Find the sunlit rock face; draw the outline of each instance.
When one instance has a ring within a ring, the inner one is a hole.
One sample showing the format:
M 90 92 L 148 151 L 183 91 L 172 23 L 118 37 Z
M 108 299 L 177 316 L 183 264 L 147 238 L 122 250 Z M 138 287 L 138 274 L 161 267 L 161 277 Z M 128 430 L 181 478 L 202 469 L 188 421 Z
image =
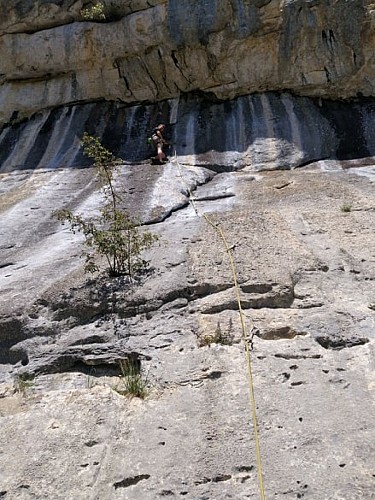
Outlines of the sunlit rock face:
M 375 167 L 374 80 L 374 2 L 355 0 L 103 0 L 104 22 L 89 22 L 85 13 L 96 2 L 68 0 L 0 0 L 0 499 L 154 500 L 162 497 L 217 500 L 259 498 L 257 462 L 250 405 L 245 339 L 249 339 L 266 497 L 281 499 L 368 499 L 373 497 L 373 446 L 372 401 L 375 318 L 374 197 Z M 113 180 L 122 207 L 161 239 L 142 256 L 150 263 L 146 274 L 108 278 L 105 258 L 101 274 L 88 277 L 83 270 L 83 234 L 73 233 L 53 216 L 55 209 L 67 209 L 93 222 L 105 202 L 96 173 L 82 153 L 79 141 L 85 131 L 100 137 L 103 144 L 124 160 Z M 147 137 L 159 122 L 167 123 L 166 137 L 172 144 L 165 165 L 151 165 Z M 122 371 L 134 359 L 149 392 L 145 400 L 124 396 Z M 246 332 L 238 314 L 240 297 Z
M 14 121 L 38 111 L 63 105 L 96 100 L 120 101 L 126 103 L 153 102 L 176 97 L 182 93 L 198 90 L 210 93 L 223 100 L 256 92 L 289 90 L 294 94 L 336 98 L 374 95 L 374 81 L 375 9 L 372 1 L 331 1 L 203 0 L 103 1 L 105 20 L 87 20 L 82 9 L 91 7 L 89 2 L 69 0 L 43 0 L 19 2 L 14 5 L 5 0 L 0 0 L 2 16 L 0 27 L 0 83 L 0 122 Z

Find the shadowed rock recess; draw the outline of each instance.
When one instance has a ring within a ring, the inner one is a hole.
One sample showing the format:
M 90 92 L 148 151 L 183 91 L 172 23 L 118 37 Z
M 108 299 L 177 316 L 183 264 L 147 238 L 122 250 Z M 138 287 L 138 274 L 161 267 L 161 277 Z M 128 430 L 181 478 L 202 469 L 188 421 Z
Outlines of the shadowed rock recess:
M 372 498 L 374 445 L 375 217 L 375 51 L 375 3 L 368 0 L 168 0 L 43 0 L 0 3 L 0 498 L 7 500 L 35 499 L 150 500 L 166 497 L 194 500 L 255 499 L 260 498 L 244 343 L 239 318 L 237 296 L 227 251 L 214 226 L 224 231 L 234 261 L 251 354 L 266 499 L 359 500 Z M 96 216 L 103 200 L 94 171 L 79 144 L 84 131 L 96 136 L 123 161 L 114 182 L 125 208 L 160 239 L 143 257 L 150 262 L 148 271 L 131 282 L 128 277 L 88 276 L 83 272 L 82 235 L 72 233 L 51 216 L 54 209 L 67 208 L 87 218 Z M 152 166 L 147 138 L 159 122 L 167 123 L 168 162 Z M 125 373 L 131 366 L 145 398 L 130 397 Z

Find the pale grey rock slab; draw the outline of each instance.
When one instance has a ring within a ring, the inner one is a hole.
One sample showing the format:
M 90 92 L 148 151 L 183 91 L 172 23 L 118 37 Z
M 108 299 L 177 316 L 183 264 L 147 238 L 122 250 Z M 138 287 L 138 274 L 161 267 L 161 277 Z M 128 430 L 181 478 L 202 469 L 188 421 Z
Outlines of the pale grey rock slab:
M 77 498 L 156 498 L 167 494 L 191 498 L 242 498 L 258 496 L 253 437 L 251 427 L 244 354 L 241 345 L 229 347 L 213 346 L 165 357 L 169 362 L 150 368 L 159 372 L 164 383 L 151 385 L 151 394 L 146 401 L 123 398 L 100 380 L 90 388 L 92 381 L 76 376 L 74 389 L 67 376 L 53 375 L 37 378 L 27 397 L 7 409 L 14 413 L 2 417 L 2 449 L 12 446 L 2 467 L 1 488 L 13 498 L 20 498 L 25 486 L 30 494 L 60 498 L 68 491 Z M 370 353 L 366 346 L 337 352 L 327 352 L 306 338 L 300 339 L 258 342 L 252 354 L 265 486 L 268 495 L 278 493 L 290 499 L 302 494 L 317 500 L 328 491 L 343 498 L 364 498 L 371 494 L 371 477 L 368 459 L 371 448 L 370 412 L 364 382 L 369 374 Z M 33 463 L 27 464 L 24 459 L 18 468 L 10 473 L 10 463 L 27 449 L 32 453 Z M 322 486 L 322 465 L 332 471 Z M 54 483 L 49 483 L 42 479 L 53 473 Z M 359 478 L 353 483 L 353 474 Z M 5 412 L 1 399 L 0 408 Z
M 341 171 L 263 172 L 255 178 L 247 171 L 220 174 L 194 192 L 199 199 L 199 215 L 189 205 L 150 227 L 161 236 L 161 244 L 147 252 L 154 271 L 132 286 L 125 278 L 104 286 L 106 281 L 87 281 L 79 269 L 70 273 L 70 254 L 61 259 L 62 274 L 48 276 L 48 287 L 38 274 L 29 277 L 33 292 L 26 293 L 15 281 L 13 290 L 2 289 L 3 319 L 16 317 L 21 338 L 9 338 L 19 357 L 1 366 L 0 411 L 0 490 L 12 497 L 127 499 L 184 498 L 255 498 L 259 497 L 243 339 L 226 252 L 212 227 L 206 225 L 203 212 L 220 225 L 229 239 L 243 297 L 248 307 L 244 310 L 246 327 L 253 347 L 251 354 L 266 495 L 320 500 L 326 496 L 348 500 L 371 498 L 373 478 L 369 460 L 374 451 L 372 413 L 374 311 L 367 306 L 374 302 L 373 213 L 367 210 L 340 211 L 348 197 L 357 209 L 373 206 L 372 186 L 368 179 Z M 121 381 L 111 365 L 136 352 L 150 393 L 144 401 L 119 396 Z M 155 182 L 165 169 L 150 171 L 143 164 L 138 171 L 142 184 L 150 174 L 141 211 L 152 207 Z M 141 189 L 136 185 L 137 169 L 129 167 L 126 201 L 133 208 L 141 203 Z M 232 339 L 231 345 L 212 344 L 199 348 L 201 337 L 214 335 L 218 327 Z M 162 198 L 166 208 L 181 195 L 178 176 L 172 176 L 171 196 Z M 32 254 L 35 242 L 25 239 L 22 249 L 14 249 L 14 256 Z M 21 373 L 38 374 L 20 393 L 19 377 Z M 206 173 L 182 167 L 183 175 L 197 175 L 197 185 Z M 92 191 L 78 205 L 95 208 Z M 236 196 L 214 199 L 215 190 Z M 15 308 L 14 293 L 26 294 Z M 206 304 L 219 308 L 207 315 Z M 71 248 L 78 255 L 78 241 Z M 13 309 L 22 315 L 12 316 Z

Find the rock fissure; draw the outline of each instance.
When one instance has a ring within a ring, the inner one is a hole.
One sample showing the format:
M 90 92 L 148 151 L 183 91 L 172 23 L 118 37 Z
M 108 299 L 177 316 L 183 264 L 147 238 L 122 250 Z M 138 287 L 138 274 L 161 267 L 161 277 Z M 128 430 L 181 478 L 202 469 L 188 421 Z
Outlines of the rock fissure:
M 315 339 L 317 343 L 326 349 L 340 350 L 341 349 L 354 347 L 364 345 L 368 343 L 370 339 L 361 337 L 347 338 L 332 338 L 324 336 L 316 336 Z
M 148 474 L 140 474 L 142 475 L 131 476 L 133 477 L 128 477 L 120 481 L 114 483 L 114 486 L 115 490 L 119 488 L 126 488 L 137 484 L 141 481 L 148 480 L 151 476 Z
M 175 214 L 180 211 L 188 207 L 191 201 L 187 200 L 173 206 L 174 207 L 164 212 L 160 215 L 158 215 L 153 217 L 153 213 L 152 211 L 149 217 L 148 220 L 143 223 L 144 226 L 150 226 L 165 222 L 166 221 Z
M 177 68 L 181 75 L 188 84 L 191 85 L 193 84 L 192 80 L 187 76 L 185 74 L 180 64 L 176 55 L 177 50 L 176 52 L 174 49 L 171 53 L 171 57 L 176 68 Z M 179 87 L 177 86 L 177 82 L 176 85 L 178 89 Z

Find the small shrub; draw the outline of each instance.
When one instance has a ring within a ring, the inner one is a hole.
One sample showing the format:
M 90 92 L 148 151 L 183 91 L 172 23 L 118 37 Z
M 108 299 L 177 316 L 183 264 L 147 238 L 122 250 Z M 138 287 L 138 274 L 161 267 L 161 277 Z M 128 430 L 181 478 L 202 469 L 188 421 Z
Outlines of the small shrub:
M 232 332 L 233 326 L 232 320 L 230 317 L 227 330 L 225 331 L 222 330 L 221 325 L 219 321 L 217 322 L 217 326 L 213 334 L 203 334 L 198 337 L 198 341 L 199 347 L 208 346 L 214 343 L 224 345 L 232 345 L 234 341 L 234 336 Z
M 85 220 L 82 216 L 73 214 L 69 209 L 63 209 L 53 212 L 53 216 L 57 217 L 62 223 L 66 222 L 70 224 L 70 229 L 73 233 L 77 231 L 83 233 L 88 251 L 83 253 L 86 260 L 85 271 L 91 273 L 99 271 L 95 256 L 104 256 L 108 264 L 110 276 L 128 275 L 132 279 L 138 273 L 143 271 L 147 268 L 148 262 L 141 258 L 141 253 L 153 245 L 158 240 L 157 236 L 148 231 L 140 229 L 139 224 L 125 211 L 118 206 L 122 200 L 114 188 L 113 178 L 121 161 L 117 158 L 100 143 L 99 139 L 85 133 L 82 139 L 84 153 L 93 160 L 102 187 L 104 202 L 98 218 L 94 220 Z
M 29 389 L 34 385 L 35 379 L 34 377 L 27 374 L 17 374 L 14 380 L 14 392 L 20 394 L 25 397 L 26 396 Z
M 342 205 L 340 209 L 341 209 L 342 212 L 347 213 L 351 212 L 352 210 L 352 206 L 353 205 L 349 204 L 346 203 Z
M 142 375 L 140 366 L 137 360 L 129 359 L 119 363 L 121 373 L 120 378 L 120 384 L 114 389 L 120 394 L 126 396 L 137 397 L 143 399 L 147 396 L 148 392 L 147 387 L 147 379 L 144 379 Z
M 81 16 L 84 21 L 106 21 L 105 7 L 103 3 L 102 2 L 98 2 L 90 6 L 91 7 L 82 8 L 80 12 Z

